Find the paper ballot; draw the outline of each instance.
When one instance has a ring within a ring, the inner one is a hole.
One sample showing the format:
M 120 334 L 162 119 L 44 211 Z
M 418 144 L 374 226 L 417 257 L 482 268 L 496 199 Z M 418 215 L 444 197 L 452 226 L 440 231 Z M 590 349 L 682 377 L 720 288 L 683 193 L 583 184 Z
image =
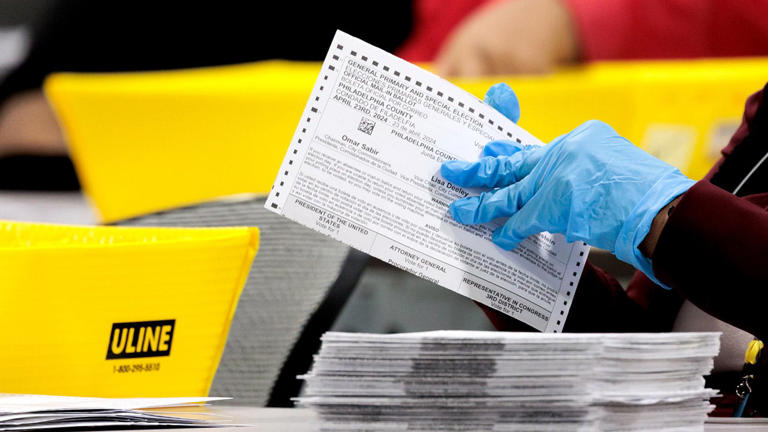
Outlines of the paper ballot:
M 311 371 L 302 378 L 307 382 L 298 404 L 318 412 L 321 430 L 365 431 L 646 431 L 701 432 L 708 412 L 712 409 L 708 399 L 718 392 L 706 388 L 703 376 L 709 373 L 719 349 L 719 333 L 602 334 L 555 334 L 451 331 L 399 334 L 326 333 Z
M 216 397 L 123 398 L 104 398 L 34 395 L 9 395 L 0 395 L 0 432 L 9 431 L 50 430 L 62 429 L 73 430 L 100 428 L 138 428 L 145 429 L 149 427 L 210 427 L 220 425 L 226 419 L 218 418 L 204 409 L 205 402 L 229 399 Z
M 589 248 L 583 242 L 567 243 L 563 236 L 544 233 L 527 238 L 515 251 L 503 251 L 490 241 L 493 230 L 505 221 L 473 226 L 458 225 L 446 211 L 452 200 L 480 193 L 453 185 L 439 175 L 441 162 L 454 159 L 475 160 L 487 142 L 503 138 L 531 146 L 543 143 L 475 97 L 435 75 L 338 30 L 333 41 L 266 204 L 267 208 L 407 271 L 480 302 L 520 320 L 541 331 L 561 331 Z

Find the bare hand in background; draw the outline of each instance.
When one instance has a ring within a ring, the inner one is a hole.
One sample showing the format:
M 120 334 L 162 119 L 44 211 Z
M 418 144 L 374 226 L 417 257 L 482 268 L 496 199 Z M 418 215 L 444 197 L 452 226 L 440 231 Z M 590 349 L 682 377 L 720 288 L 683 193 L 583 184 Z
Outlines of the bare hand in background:
M 444 76 L 476 76 L 521 73 L 546 73 L 559 64 L 574 62 L 578 57 L 578 40 L 569 12 L 560 0 L 509 0 L 491 3 L 470 16 L 461 23 L 443 46 L 436 60 L 437 73 Z
M 11 154 L 56 155 L 66 155 L 67 150 L 62 133 L 55 116 L 41 90 L 30 90 L 13 96 L 0 106 L 0 156 Z

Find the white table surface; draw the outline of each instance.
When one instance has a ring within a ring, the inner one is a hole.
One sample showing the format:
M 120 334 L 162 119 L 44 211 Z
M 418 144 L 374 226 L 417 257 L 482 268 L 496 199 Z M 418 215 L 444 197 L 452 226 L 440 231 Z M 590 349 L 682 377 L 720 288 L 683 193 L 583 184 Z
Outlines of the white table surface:
M 85 197 L 79 192 L 24 192 L 0 191 L 0 220 L 24 221 L 50 223 L 84 225 L 97 223 L 96 213 L 88 203 Z
M 286 431 L 291 432 L 306 432 L 313 431 L 318 419 L 314 412 L 308 409 L 296 408 L 266 408 L 238 407 L 221 405 L 209 407 L 212 413 L 223 416 L 234 424 L 245 425 L 236 427 L 224 427 L 208 429 L 201 429 L 219 432 L 249 432 L 253 431 L 268 432 Z M 710 418 L 705 426 L 705 432 L 746 431 L 768 431 L 768 419 L 752 419 Z M 153 429 L 157 432 L 175 430 L 174 429 Z M 188 431 L 197 429 L 177 429 Z
M 225 422 L 243 426 L 222 427 L 201 429 L 195 428 L 171 429 L 152 429 L 148 431 L 168 432 L 169 430 L 190 431 L 243 432 L 257 431 L 262 432 L 310 432 L 317 423 L 317 418 L 314 412 L 308 409 L 296 408 L 261 408 L 214 405 L 207 408 L 214 414 L 222 416 Z

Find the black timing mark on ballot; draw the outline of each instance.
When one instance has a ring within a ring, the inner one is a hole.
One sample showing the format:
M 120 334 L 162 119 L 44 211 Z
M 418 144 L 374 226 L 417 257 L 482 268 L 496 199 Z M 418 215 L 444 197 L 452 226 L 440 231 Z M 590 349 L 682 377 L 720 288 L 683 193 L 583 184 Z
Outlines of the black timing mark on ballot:
M 465 108 L 465 104 L 462 102 L 458 102 L 451 96 L 446 96 L 449 102 L 457 104 L 459 108 Z M 359 57 L 362 61 L 366 62 L 370 59 L 367 56 L 363 55 Z M 376 67 L 380 65 L 379 61 L 371 59 L 371 63 Z M 343 45 L 337 43 L 336 49 L 340 51 L 344 50 Z M 389 72 L 390 68 L 385 65 L 381 67 L 385 72 Z M 397 78 L 401 75 L 400 71 L 395 70 L 393 73 Z M 404 79 L 409 82 L 412 80 L 411 76 L 405 75 Z M 436 93 L 439 97 L 443 97 L 444 93 L 441 91 L 436 91 Z M 356 57 L 358 53 L 354 50 L 350 52 L 351 56 Z M 493 119 L 488 118 L 487 121 L 490 125 L 494 125 Z M 467 108 L 470 113 L 474 113 L 475 109 L 471 107 Z M 334 54 L 332 58 L 337 61 L 339 60 L 339 56 Z M 426 86 L 427 91 L 432 92 L 433 90 L 431 86 Z M 504 132 L 503 126 L 497 126 L 498 130 Z M 421 87 L 422 83 L 420 81 L 416 81 L 417 86 Z M 509 138 L 514 138 L 510 132 L 506 133 Z M 484 114 L 479 114 L 480 119 L 485 119 Z M 329 66 L 330 70 L 335 70 L 335 66 Z M 514 139 L 519 143 L 522 143 L 518 137 Z
M 110 335 L 106 360 L 116 359 L 170 356 L 171 348 L 175 326 L 175 320 L 160 320 L 154 321 L 113 323 Z
M 440 98 L 446 97 L 449 103 L 455 104 L 461 109 L 467 110 L 470 114 L 476 114 L 481 120 L 485 120 L 489 125 L 496 126 L 496 129 L 505 134 L 509 139 L 513 139 L 518 143 L 523 143 L 519 137 L 515 137 L 511 132 L 507 131 L 500 125 L 495 125 L 492 118 L 488 118 L 481 112 L 476 112 L 476 108 L 458 100 L 438 89 L 425 84 L 425 88 L 427 92 L 436 94 Z M 374 59 L 370 59 L 373 66 L 377 68 L 381 68 L 384 72 L 391 73 L 397 77 L 401 77 L 401 72 L 397 70 L 392 70 L 389 66 Z M 370 134 L 375 124 L 369 119 L 362 118 L 357 130 Z M 350 49 L 349 53 L 351 57 L 355 57 L 366 63 L 369 59 L 366 55 L 359 55 L 356 51 Z M 310 115 L 305 119 L 308 124 L 311 120 L 312 116 L 318 114 L 318 109 L 312 106 Z M 339 55 L 333 54 L 331 58 L 337 63 L 341 60 Z M 335 48 L 340 52 L 344 52 L 344 46 L 338 43 Z M 336 71 L 338 65 L 329 64 L 329 70 Z M 412 78 L 407 74 L 403 77 L 406 81 L 411 82 Z M 279 209 L 279 204 L 272 202 L 271 207 L 275 209 Z M 416 80 L 415 85 L 422 88 L 423 82 Z M 307 133 L 307 128 L 302 128 L 301 132 L 302 136 Z M 319 92 L 323 92 L 325 85 L 319 86 Z M 301 145 L 303 139 L 299 138 L 297 142 L 297 146 Z M 293 148 L 293 153 L 295 156 L 298 152 L 298 148 Z M 569 287 L 574 287 L 574 281 L 570 280 Z M 316 94 L 315 102 L 319 102 L 320 96 Z M 284 176 L 289 176 L 289 171 L 285 169 Z M 323 80 L 327 81 L 330 76 L 324 75 Z M 568 300 L 564 300 L 563 306 L 568 306 Z M 571 291 L 567 291 L 567 297 L 571 298 Z M 284 181 L 280 181 L 280 187 L 284 187 Z M 564 316 L 564 310 L 560 309 L 560 315 Z M 288 164 L 293 166 L 293 160 L 291 159 Z M 275 197 L 279 196 L 279 192 L 275 192 Z M 576 277 L 577 273 L 575 271 L 572 276 Z M 556 321 L 559 326 L 561 321 Z M 581 262 L 577 262 L 577 267 Z M 564 279 L 561 283 L 565 283 Z
M 364 62 L 370 62 L 375 68 L 381 68 L 384 72 L 391 73 L 396 77 L 401 77 L 401 72 L 397 70 L 390 70 L 389 66 L 382 64 L 377 60 L 370 58 L 365 55 L 358 56 L 358 52 L 351 50 L 349 52 L 350 56 L 355 57 Z M 426 90 L 431 93 L 434 91 L 440 98 L 446 97 L 449 102 L 456 105 L 461 109 L 465 109 L 470 113 L 474 114 L 476 110 L 470 106 L 466 106 L 464 102 L 458 101 L 452 96 L 444 94 L 443 91 L 437 90 L 427 85 Z M 520 144 L 522 139 L 514 137 L 510 132 L 504 130 L 502 126 L 498 125 L 497 129 L 506 134 L 508 138 L 513 139 Z M 313 114 L 318 114 L 318 109 L 312 106 L 310 115 L 306 118 L 306 122 L 310 124 Z M 371 130 L 370 123 L 359 127 L 359 130 L 370 134 Z M 494 125 L 493 120 L 485 117 L 482 113 L 478 113 L 479 118 L 487 121 L 488 124 Z M 335 47 L 338 52 L 343 53 L 345 47 L 341 44 L 337 44 Z M 333 72 L 336 71 L 338 64 L 328 64 L 328 69 Z M 338 54 L 333 54 L 331 58 L 333 62 L 339 62 L 341 59 Z M 412 82 L 412 77 L 406 74 L 404 78 L 407 82 Z M 273 202 L 269 205 L 275 209 L 279 209 L 279 205 Z M 421 87 L 423 82 L 416 80 L 415 82 L 416 86 Z M 323 92 L 325 86 L 319 86 L 319 92 Z M 320 96 L 315 96 L 315 102 L 319 102 Z M 323 80 L 328 80 L 329 76 L 324 74 Z M 283 176 L 288 176 L 290 171 L 286 170 Z M 306 128 L 302 128 L 302 134 L 306 134 Z M 292 154 L 298 154 L 295 148 Z M 289 165 L 293 164 L 293 160 L 289 160 Z M 279 191 L 275 193 L 276 198 L 280 193 Z M 302 140 L 300 138 L 297 144 L 301 144 Z

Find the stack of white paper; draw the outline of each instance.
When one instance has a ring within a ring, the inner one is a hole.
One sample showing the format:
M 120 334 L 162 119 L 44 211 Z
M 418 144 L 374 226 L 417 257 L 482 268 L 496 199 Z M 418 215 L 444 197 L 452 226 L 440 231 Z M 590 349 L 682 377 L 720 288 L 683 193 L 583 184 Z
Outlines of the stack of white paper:
M 441 331 L 390 335 L 326 333 L 312 371 L 302 378 L 307 382 L 304 396 L 298 399 L 301 405 L 313 408 L 321 415 L 323 430 L 517 430 L 655 430 L 700 431 L 710 407 L 708 400 L 715 392 L 705 389 L 702 376 L 710 371 L 713 358 L 719 350 L 719 333 L 629 334 L 553 334 Z
M 210 422 L 211 416 L 203 410 L 195 409 L 208 401 L 219 400 L 228 398 L 191 397 L 159 398 L 123 398 L 119 399 L 32 395 L 0 395 L 0 431 L 14 431 L 98 428 L 197 427 L 210 427 L 216 424 Z
M 602 408 L 601 429 L 608 430 L 627 429 L 627 426 L 647 430 L 701 430 L 707 414 L 712 407 L 707 400 L 718 392 L 704 387 L 704 378 L 712 369 L 714 356 L 719 352 L 719 333 L 661 333 L 657 334 L 623 334 L 601 335 L 603 351 L 593 370 L 594 404 Z

